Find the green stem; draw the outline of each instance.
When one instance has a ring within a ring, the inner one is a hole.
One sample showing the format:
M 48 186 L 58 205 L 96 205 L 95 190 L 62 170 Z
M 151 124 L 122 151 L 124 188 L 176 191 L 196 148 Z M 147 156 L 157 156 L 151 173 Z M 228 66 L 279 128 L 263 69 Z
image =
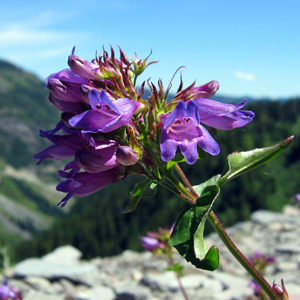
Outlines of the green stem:
M 240 251 L 236 246 L 231 239 L 227 234 L 221 223 L 212 210 L 208 217 L 208 219 L 215 230 L 225 245 L 231 253 L 246 270 L 260 286 L 264 290 L 271 300 L 280 300 L 279 296 L 275 292 L 272 288 L 264 278 L 254 267 L 248 260 Z
M 196 199 L 199 197 L 199 196 L 187 178 L 182 170 L 178 164 L 177 165 L 176 163 L 175 168 L 178 174 L 182 180 L 186 185 Z
M 154 161 L 156 165 L 159 169 L 161 173 L 162 177 L 163 177 L 169 181 L 175 188 L 171 189 L 171 191 L 185 200 L 188 204 L 193 205 L 196 203 L 196 199 L 198 198 L 198 195 L 188 190 L 176 177 L 172 172 L 172 170 L 167 170 L 165 166 L 157 156 L 155 152 L 153 151 L 151 147 L 147 147 L 149 152 L 151 153 Z M 162 181 L 158 182 L 162 185 L 166 186 L 164 181 Z

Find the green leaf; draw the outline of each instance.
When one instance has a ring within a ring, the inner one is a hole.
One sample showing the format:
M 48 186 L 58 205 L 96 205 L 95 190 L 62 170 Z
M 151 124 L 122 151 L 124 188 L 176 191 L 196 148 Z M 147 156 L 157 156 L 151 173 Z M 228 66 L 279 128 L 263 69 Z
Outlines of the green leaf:
M 137 183 L 132 191 L 131 190 L 130 197 L 131 195 L 130 200 L 126 207 L 122 210 L 119 209 L 119 212 L 123 213 L 127 213 L 131 212 L 135 210 L 137 205 L 145 191 L 147 191 L 153 181 L 151 179 L 147 179 Z
M 174 158 L 167 163 L 166 168 L 169 169 L 170 169 L 176 165 L 177 163 L 184 162 L 186 161 L 183 155 L 181 154 L 183 153 L 178 153 Z
M 247 172 L 251 170 L 264 164 L 277 156 L 287 148 L 293 140 L 293 135 L 287 139 L 273 146 L 257 149 L 252 150 L 246 152 L 234 153 L 228 156 L 227 166 L 225 167 L 226 173 L 218 181 L 218 186 L 221 186 L 230 180 Z
M 193 188 L 197 193 L 198 195 L 202 195 L 204 189 L 208 186 L 217 185 L 219 179 L 221 175 L 216 175 L 214 176 L 205 182 L 199 185 L 193 186 Z
M 207 251 L 204 241 L 203 234 L 205 223 L 214 201 L 219 193 L 219 187 L 216 185 L 205 186 L 200 196 L 198 199 L 196 204 L 184 210 L 176 223 L 170 238 L 170 244 L 175 247 L 181 256 L 198 268 L 213 271 L 219 267 L 219 252 L 217 248 L 213 246 Z
M 175 165 L 182 162 L 185 162 L 186 160 L 182 154 L 181 152 L 180 152 L 171 160 L 167 163 L 166 168 L 169 169 L 173 168 L 174 166 Z M 206 153 L 203 149 L 199 148 L 198 149 L 198 159 L 201 159 L 206 157 Z

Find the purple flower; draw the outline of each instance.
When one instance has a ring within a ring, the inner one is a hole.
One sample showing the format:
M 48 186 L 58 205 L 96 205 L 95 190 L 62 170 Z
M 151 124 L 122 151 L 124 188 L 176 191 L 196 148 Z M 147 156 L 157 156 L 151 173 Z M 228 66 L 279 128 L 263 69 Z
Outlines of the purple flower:
M 161 156 L 164 161 L 168 161 L 174 158 L 178 147 L 179 147 L 188 164 L 193 164 L 197 161 L 198 157 L 197 145 L 201 147 L 205 151 L 213 155 L 219 154 L 220 150 L 219 146 L 206 129 L 200 125 L 199 109 L 194 101 L 190 101 L 187 103 L 180 101 L 171 114 L 165 115 L 162 119 L 162 124 L 163 130 L 162 130 L 160 147 L 161 151 Z
M 80 86 L 82 84 L 87 84 L 87 79 L 80 76 L 76 74 L 70 69 L 65 69 L 61 71 L 53 74 L 52 74 L 46 78 L 46 83 L 47 81 L 46 88 L 49 89 L 48 83 L 49 79 L 53 78 L 57 79 L 63 83 L 68 84 L 76 84 Z
M 249 284 L 249 286 L 253 291 L 255 295 L 259 295 L 261 292 L 261 288 L 259 284 L 253 279 L 252 279 Z
M 152 251 L 158 248 L 160 248 L 164 247 L 164 244 L 160 241 L 158 239 L 146 236 L 144 236 L 140 238 L 141 243 L 145 250 L 150 251 Z
M 7 282 L 8 281 L 4 281 L 2 285 L 1 287 L 0 285 L 0 300 L 22 300 L 22 294 L 16 290 L 13 286 L 9 286 Z
M 127 98 L 120 98 L 112 102 L 103 90 L 99 93 L 96 89 L 89 91 L 89 97 L 91 109 L 73 117 L 69 121 L 70 125 L 74 127 L 81 128 L 83 133 L 90 132 L 90 133 L 103 132 L 109 132 L 114 130 L 129 123 L 133 115 L 137 109 L 141 104 L 138 102 L 131 100 Z
M 50 93 L 49 97 L 49 101 L 58 109 L 61 111 L 69 113 L 78 114 L 84 112 L 87 108 L 85 104 L 80 102 L 75 102 L 71 103 L 57 98 Z
M 130 147 L 128 146 L 119 146 L 116 152 L 116 158 L 119 163 L 126 166 L 130 166 L 133 165 L 138 162 L 139 158 L 138 154 Z
M 246 104 L 246 99 L 236 105 L 223 103 L 208 99 L 202 98 L 197 99 L 193 100 L 198 106 L 201 120 L 202 123 L 211 127 L 218 129 L 226 130 L 230 130 L 234 128 L 241 127 L 246 125 L 253 120 L 255 114 L 251 111 L 243 110 L 239 110 Z
M 296 202 L 300 205 L 300 194 L 298 193 L 299 194 L 295 194 L 294 198 Z
M 82 138 L 76 134 L 72 135 L 52 135 L 47 132 L 41 130 L 40 133 L 41 136 L 46 138 L 55 144 L 46 148 L 32 157 L 35 159 L 39 159 L 38 165 L 46 159 L 62 160 L 70 158 L 74 156 L 76 152 L 82 150 L 86 149 L 84 146 Z
M 201 86 L 195 87 L 191 89 L 191 91 L 192 99 L 203 98 L 210 98 L 215 95 L 215 94 L 219 88 L 219 84 L 218 81 L 214 80 L 212 81 L 207 83 Z
M 81 172 L 72 175 L 72 178 L 68 178 L 67 180 L 62 182 L 57 185 L 56 189 L 67 194 L 58 204 L 64 207 L 69 199 L 73 196 L 82 197 L 89 195 L 99 190 L 124 178 L 118 167 L 101 172 L 97 173 Z
M 76 152 L 74 161 L 77 166 L 90 173 L 96 173 L 111 169 L 119 165 L 120 164 L 117 160 L 116 152 L 119 146 L 115 141 L 100 141 L 102 142 L 97 144 L 98 150 L 92 149 L 80 151 Z
M 92 62 L 88 62 L 88 61 L 82 58 L 72 54 L 73 55 L 70 55 L 68 59 L 68 63 L 72 71 L 80 76 L 84 78 L 90 79 L 97 80 L 103 79 L 104 77 L 100 70 L 99 65 Z

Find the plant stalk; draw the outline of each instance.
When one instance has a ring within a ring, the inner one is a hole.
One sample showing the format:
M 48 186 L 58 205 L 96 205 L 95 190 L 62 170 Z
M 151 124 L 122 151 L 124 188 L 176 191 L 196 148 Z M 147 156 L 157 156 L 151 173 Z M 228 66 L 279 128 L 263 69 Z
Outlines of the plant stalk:
M 215 230 L 225 245 L 231 253 L 246 270 L 260 286 L 264 290 L 271 300 L 281 300 L 272 288 L 264 278 L 254 267 L 244 255 L 240 251 L 228 235 L 222 225 L 218 218 L 212 210 L 208 217 L 208 219 Z

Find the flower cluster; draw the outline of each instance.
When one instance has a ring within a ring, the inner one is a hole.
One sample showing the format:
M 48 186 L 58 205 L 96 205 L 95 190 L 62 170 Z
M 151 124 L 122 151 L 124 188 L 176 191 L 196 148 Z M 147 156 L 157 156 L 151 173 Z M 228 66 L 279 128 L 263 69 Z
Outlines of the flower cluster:
M 265 273 L 265 271 L 266 267 L 276 262 L 276 257 L 272 256 L 268 256 L 264 254 L 259 251 L 256 251 L 249 259 L 250 263 L 255 266 L 256 269 L 261 273 Z
M 165 254 L 170 257 L 170 252 L 172 251 L 169 242 L 171 234 L 173 230 L 174 225 L 170 228 L 160 228 L 155 232 L 148 232 L 147 235 L 140 238 L 141 243 L 145 250 L 152 252 L 156 255 L 161 255 Z
M 294 195 L 294 198 L 299 208 L 300 206 L 300 193 L 298 193 Z
M 90 62 L 75 55 L 73 50 L 68 59 L 69 68 L 48 76 L 46 87 L 50 91 L 49 100 L 61 113 L 61 119 L 53 130 L 41 131 L 40 135 L 54 144 L 36 154 L 34 158 L 39 160 L 38 165 L 47 158 L 57 160 L 72 159 L 58 174 L 65 180 L 57 185 L 57 190 L 67 194 L 59 204 L 63 207 L 72 196 L 86 196 L 126 177 L 133 174 L 140 174 L 159 182 L 165 175 L 162 170 L 168 162 L 176 157 L 179 148 L 187 164 L 194 164 L 198 158 L 198 146 L 211 155 L 219 154 L 220 148 L 205 125 L 216 129 L 227 130 L 243 126 L 252 121 L 255 113 L 241 109 L 245 104 L 246 100 L 236 105 L 217 102 L 209 99 L 219 88 L 218 81 L 213 81 L 201 86 L 191 85 L 184 89 L 181 84 L 179 90 L 171 101 L 167 101 L 169 87 L 165 90 L 160 80 L 157 87 L 153 83 L 147 82 L 151 93 L 148 99 L 143 99 L 145 88 L 145 81 L 138 90 L 136 86 L 137 77 L 153 62 L 147 63 L 148 58 L 141 60 L 127 57 L 120 48 L 120 59 L 116 58 L 112 46 L 110 55 L 104 49 L 103 54 Z
M 256 251 L 250 258 L 249 256 L 249 261 L 257 270 L 259 272 L 264 275 L 267 266 L 271 265 L 271 264 L 275 263 L 276 257 L 272 256 L 268 256 L 264 254 L 259 251 Z M 268 297 L 264 291 L 257 282 L 253 279 L 252 279 L 249 284 L 249 285 L 253 291 L 254 295 L 247 298 L 247 300 L 266 300 L 269 298 Z
M 17 291 L 13 286 L 9 286 L 7 281 L 5 281 L 0 287 L 0 300 L 22 300 L 23 298 L 22 293 Z

